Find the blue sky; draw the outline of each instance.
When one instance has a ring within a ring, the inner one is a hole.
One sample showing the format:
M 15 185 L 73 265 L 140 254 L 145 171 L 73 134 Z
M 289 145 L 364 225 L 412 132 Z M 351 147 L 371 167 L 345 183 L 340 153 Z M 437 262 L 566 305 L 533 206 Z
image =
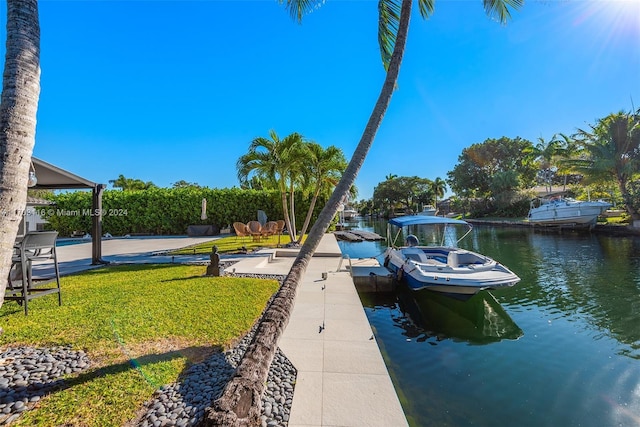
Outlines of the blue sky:
M 350 159 L 385 78 L 377 43 L 377 1 L 328 1 L 298 25 L 276 1 L 45 1 L 40 2 L 41 44 L 41 91 L 34 155 L 95 182 L 105 183 L 121 174 L 167 187 L 179 179 L 219 188 L 238 186 L 235 162 L 246 151 L 251 140 L 274 129 L 281 137 L 295 131 L 325 146 L 337 145 Z M 425 22 L 415 9 L 397 89 L 376 139 L 357 180 L 360 198 L 371 198 L 375 186 L 389 174 L 445 179 L 465 147 L 492 138 L 521 136 L 534 142 L 559 132 L 570 133 L 616 111 L 640 107 L 640 1 L 529 1 L 505 27 L 485 16 L 481 1 L 439 0 L 433 17 Z M 2 8 L 0 19 L 6 23 L 6 7 Z M 0 38 L 7 39 L 2 25 Z

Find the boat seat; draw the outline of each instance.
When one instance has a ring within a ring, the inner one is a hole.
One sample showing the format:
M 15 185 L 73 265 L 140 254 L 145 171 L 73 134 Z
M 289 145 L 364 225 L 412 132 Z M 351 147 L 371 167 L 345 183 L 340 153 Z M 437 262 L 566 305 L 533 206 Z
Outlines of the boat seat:
M 429 260 L 423 250 L 422 250 L 418 248 L 411 247 L 407 248 L 403 248 L 402 251 L 403 255 L 408 259 L 419 262 L 424 263 L 428 263 Z
M 447 264 L 448 266 L 453 268 L 457 268 L 460 266 L 459 257 L 460 256 L 462 251 L 454 250 L 453 250 L 448 253 L 447 260 Z
M 472 264 L 483 264 L 483 261 L 469 251 L 460 249 L 461 250 L 454 250 L 450 251 L 447 257 L 447 265 L 454 268 L 471 265 Z

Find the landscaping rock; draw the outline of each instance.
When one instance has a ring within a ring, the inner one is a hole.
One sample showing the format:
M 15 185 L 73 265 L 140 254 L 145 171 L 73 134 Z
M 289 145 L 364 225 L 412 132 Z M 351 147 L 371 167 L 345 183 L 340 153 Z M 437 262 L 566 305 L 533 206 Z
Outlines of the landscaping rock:
M 205 414 L 205 408 L 221 395 L 251 341 L 255 330 L 255 326 L 234 348 L 224 353 L 216 353 L 201 363 L 195 364 L 188 368 L 179 382 L 164 386 L 156 392 L 152 401 L 147 403 L 147 413 L 140 418 L 139 427 L 155 426 L 158 419 L 170 417 L 175 425 L 192 426 L 201 421 Z M 267 384 L 261 403 L 261 425 L 273 427 L 273 426 L 286 427 L 288 423 L 297 373 L 295 368 L 282 352 L 278 349 L 268 373 Z M 238 277 L 252 277 L 278 280 L 281 284 L 285 277 L 277 275 L 239 274 L 228 274 Z
M 63 375 L 82 371 L 90 365 L 88 357 L 83 351 L 75 351 L 68 347 L 39 348 L 29 347 L 14 347 L 0 353 L 0 416 L 0 425 L 10 424 L 16 420 L 22 412 L 32 408 L 39 399 L 53 390 L 64 386 Z

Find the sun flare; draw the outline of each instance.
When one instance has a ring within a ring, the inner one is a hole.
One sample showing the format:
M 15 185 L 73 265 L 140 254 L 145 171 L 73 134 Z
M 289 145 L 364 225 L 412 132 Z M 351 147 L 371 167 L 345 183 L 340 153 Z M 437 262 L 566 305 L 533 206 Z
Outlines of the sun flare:
M 620 34 L 631 37 L 636 37 L 635 41 L 638 42 L 640 35 L 640 0 L 606 0 L 602 1 L 591 1 L 582 3 L 584 10 L 583 18 L 598 21 L 609 27 L 610 31 L 615 34 Z

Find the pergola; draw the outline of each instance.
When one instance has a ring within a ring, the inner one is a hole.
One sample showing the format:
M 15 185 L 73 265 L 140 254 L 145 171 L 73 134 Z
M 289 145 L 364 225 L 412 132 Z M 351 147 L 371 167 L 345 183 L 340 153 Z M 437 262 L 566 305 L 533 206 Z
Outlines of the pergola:
M 37 180 L 37 184 L 30 188 L 37 189 L 62 190 L 63 189 L 92 189 L 92 212 L 102 213 L 102 194 L 107 185 L 95 183 L 37 158 L 32 156 L 33 166 Z M 102 214 L 97 215 L 92 215 L 92 228 L 91 232 L 92 240 L 92 264 L 102 264 L 107 262 L 102 259 Z

